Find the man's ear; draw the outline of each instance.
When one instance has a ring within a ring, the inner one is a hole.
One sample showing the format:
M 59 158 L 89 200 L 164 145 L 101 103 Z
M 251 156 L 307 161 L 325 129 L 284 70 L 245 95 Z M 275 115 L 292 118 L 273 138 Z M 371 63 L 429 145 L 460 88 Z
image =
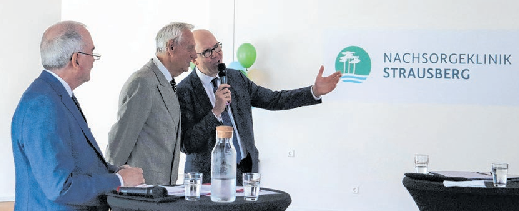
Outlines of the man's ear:
M 169 49 L 169 50 L 174 51 L 176 47 L 175 42 L 173 40 L 169 40 L 171 41 L 168 41 L 167 45 Z
M 77 67 L 79 66 L 78 57 L 78 53 L 74 53 L 72 56 L 71 61 L 71 63 L 73 67 Z

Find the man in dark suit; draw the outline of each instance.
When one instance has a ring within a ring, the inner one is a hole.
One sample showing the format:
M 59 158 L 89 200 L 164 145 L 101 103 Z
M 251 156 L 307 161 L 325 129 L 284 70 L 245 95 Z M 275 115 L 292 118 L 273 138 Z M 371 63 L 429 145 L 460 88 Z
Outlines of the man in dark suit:
M 203 181 L 211 182 L 211 152 L 215 144 L 215 127 L 224 124 L 225 116 L 229 117 L 231 124 L 235 129 L 234 134 L 237 140 L 233 140 L 237 153 L 237 184 L 242 185 L 242 173 L 249 172 L 258 172 L 258 151 L 255 145 L 251 108 L 256 107 L 271 110 L 283 110 L 321 103 L 321 96 L 333 91 L 341 76 L 339 71 L 327 77 L 321 77 L 325 68 L 321 66 L 314 85 L 294 90 L 274 91 L 257 85 L 237 70 L 227 69 L 227 84 L 220 84 L 218 77 L 218 65 L 222 59 L 222 47 L 211 32 L 204 30 L 197 30 L 193 32 L 196 44 L 197 58 L 192 61 L 197 66 L 186 78 L 179 83 L 178 89 L 182 120 L 182 149 L 186 154 L 185 172 L 200 172 L 204 174 Z M 225 109 L 230 102 L 230 110 Z
M 108 210 L 105 193 L 115 189 L 119 186 L 134 186 L 144 183 L 142 169 L 127 166 L 117 167 L 106 163 L 88 126 L 86 120 L 72 91 L 90 79 L 90 74 L 94 60 L 99 59 L 99 55 L 93 53 L 94 47 L 90 34 L 83 24 L 71 21 L 63 21 L 48 28 L 43 35 L 40 47 L 42 63 L 45 70 L 41 74 L 29 87 L 22 96 L 12 119 L 12 146 L 15 163 L 16 186 L 15 195 L 15 210 Z
M 109 161 L 117 165 L 129 164 L 143 169 L 147 184 L 158 185 L 173 185 L 177 182 L 180 154 L 180 127 L 181 113 L 176 91 L 175 77 L 189 70 L 190 61 L 196 57 L 194 39 L 191 31 L 194 26 L 186 23 L 174 22 L 164 26 L 156 35 L 156 56 L 146 63 L 142 68 L 131 75 L 123 87 L 119 99 L 118 121 L 114 124 L 109 134 L 109 141 L 106 153 Z

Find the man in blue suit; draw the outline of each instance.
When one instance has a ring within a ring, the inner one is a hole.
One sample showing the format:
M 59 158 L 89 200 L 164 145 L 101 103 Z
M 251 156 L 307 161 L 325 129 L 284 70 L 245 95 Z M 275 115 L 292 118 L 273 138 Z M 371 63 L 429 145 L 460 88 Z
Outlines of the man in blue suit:
M 215 145 L 215 127 L 224 124 L 234 126 L 233 143 L 237 152 L 237 174 L 236 179 L 238 185 L 242 185 L 242 173 L 253 172 L 258 172 L 258 161 L 259 153 L 255 143 L 251 108 L 256 107 L 271 110 L 284 110 L 321 103 L 321 96 L 334 90 L 342 73 L 337 72 L 326 77 L 322 76 L 324 68 L 321 66 L 314 85 L 292 90 L 274 91 L 257 85 L 238 70 L 226 69 L 227 84 L 220 84 L 218 77 L 218 65 L 223 58 L 222 45 L 209 30 L 195 30 L 193 34 L 195 39 L 195 47 L 198 56 L 193 61 L 196 67 L 186 78 L 179 83 L 178 93 L 181 110 L 182 130 L 181 149 L 186 155 L 185 172 L 202 172 L 204 183 L 211 182 L 211 151 Z M 226 109 L 229 104 L 230 110 Z
M 12 146 L 15 163 L 16 183 L 15 210 L 107 210 L 106 196 L 104 194 L 121 186 L 134 186 L 144 183 L 142 169 L 128 166 L 117 167 L 106 163 L 89 128 L 78 103 L 72 91 L 79 86 L 90 79 L 90 73 L 94 61 L 101 57 L 93 52 L 94 48 L 91 36 L 83 24 L 71 21 L 64 21 L 51 26 L 44 32 L 40 46 L 42 64 L 45 69 L 37 79 L 30 85 L 21 98 L 12 120 Z

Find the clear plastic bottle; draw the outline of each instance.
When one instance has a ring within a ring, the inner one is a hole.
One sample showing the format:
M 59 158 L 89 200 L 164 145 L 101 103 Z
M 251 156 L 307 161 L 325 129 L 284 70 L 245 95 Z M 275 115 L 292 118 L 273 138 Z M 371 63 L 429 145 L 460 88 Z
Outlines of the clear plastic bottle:
M 216 143 L 211 156 L 211 200 L 215 202 L 233 202 L 236 198 L 236 153 L 235 148 L 232 143 L 233 133 L 233 127 L 227 126 L 218 126 L 216 129 Z

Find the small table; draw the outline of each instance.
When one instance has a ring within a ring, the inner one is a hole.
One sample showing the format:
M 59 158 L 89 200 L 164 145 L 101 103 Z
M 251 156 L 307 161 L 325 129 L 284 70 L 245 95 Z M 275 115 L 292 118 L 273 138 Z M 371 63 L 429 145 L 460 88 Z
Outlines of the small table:
M 404 186 L 413 198 L 420 211 L 497 211 L 519 210 L 519 181 L 515 180 L 508 180 L 506 188 L 497 188 L 493 187 L 492 180 L 485 181 L 485 188 L 481 187 L 444 187 L 443 180 L 449 179 L 431 175 L 424 175 L 406 174 L 402 181 Z
M 260 195 L 258 201 L 247 201 L 242 197 L 236 197 L 235 201 L 231 203 L 222 203 L 212 202 L 209 196 L 201 196 L 199 201 L 186 201 L 183 196 L 174 201 L 166 202 L 158 202 L 138 200 L 138 197 L 133 197 L 136 199 L 131 199 L 127 197 L 122 197 L 114 193 L 107 194 L 107 201 L 113 211 L 125 211 L 148 210 L 160 211 L 163 210 L 188 211 L 199 210 L 201 211 L 206 210 L 220 210 L 225 211 L 229 210 L 264 211 L 285 211 L 291 203 L 291 196 L 287 193 L 282 191 L 262 187 L 261 189 L 276 192 L 277 194 Z

